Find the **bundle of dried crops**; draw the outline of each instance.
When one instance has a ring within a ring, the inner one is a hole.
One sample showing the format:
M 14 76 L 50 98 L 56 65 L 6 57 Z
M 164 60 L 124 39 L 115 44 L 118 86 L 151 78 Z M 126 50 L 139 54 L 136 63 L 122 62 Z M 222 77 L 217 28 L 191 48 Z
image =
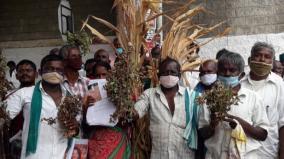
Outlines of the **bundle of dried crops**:
M 5 75 L 6 69 L 6 61 L 0 49 L 0 119 L 2 122 L 2 124 L 7 123 L 9 123 L 10 119 L 7 111 L 6 110 L 7 105 L 6 102 L 3 101 L 4 97 L 6 96 L 8 91 L 13 89 L 12 85 L 8 82 Z
M 139 74 L 138 75 L 138 70 L 133 69 L 129 63 L 127 54 L 125 54 L 117 56 L 117 61 L 114 65 L 115 69 L 112 70 L 111 74 L 112 75 L 106 78 L 108 82 L 105 87 L 107 91 L 108 96 L 112 102 L 116 104 L 116 110 L 112 116 L 113 119 L 120 119 L 123 124 L 132 121 L 134 113 L 133 112 L 133 106 L 138 96 L 141 91 L 142 86 Z
M 4 148 L 8 146 L 4 144 L 6 143 L 5 141 L 7 136 L 3 135 L 6 134 L 8 134 L 10 122 L 11 119 L 10 118 L 7 111 L 6 112 L 7 103 L 4 101 L 3 101 L 8 91 L 13 89 L 12 85 L 8 82 L 5 75 L 6 69 L 6 61 L 3 55 L 2 56 L 2 51 L 0 48 L 0 158 L 6 159 L 7 154 L 5 154 Z
M 63 101 L 60 105 L 58 110 L 58 114 L 57 118 L 60 124 L 64 127 L 65 123 L 65 122 L 69 121 L 76 120 L 76 118 L 80 111 L 82 107 L 82 103 L 80 99 L 76 96 L 67 96 L 65 97 L 64 97 Z M 77 132 L 73 130 L 69 130 L 69 129 L 65 127 L 65 131 L 64 136 L 67 137 L 73 137 Z
M 208 91 L 207 91 L 201 96 L 197 99 L 199 104 L 201 105 L 206 104 L 210 112 L 211 113 L 217 115 L 217 117 L 219 120 L 223 120 L 225 116 L 230 109 L 231 105 L 236 104 L 237 104 L 239 100 L 238 96 L 234 95 L 233 91 L 231 87 L 225 87 L 222 83 L 218 82 L 214 85 L 214 87 L 213 88 Z

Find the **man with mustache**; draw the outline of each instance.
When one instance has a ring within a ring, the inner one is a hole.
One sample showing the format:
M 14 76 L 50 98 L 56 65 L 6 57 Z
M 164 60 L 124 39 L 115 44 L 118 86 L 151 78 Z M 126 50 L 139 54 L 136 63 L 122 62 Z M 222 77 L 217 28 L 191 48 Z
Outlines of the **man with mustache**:
M 280 154 L 280 158 L 284 158 L 283 149 L 284 151 L 284 144 L 283 140 L 284 134 L 284 129 L 282 128 L 284 124 L 284 117 L 282 112 L 284 108 L 284 86 L 283 79 L 279 76 L 272 72 L 273 60 L 275 56 L 275 52 L 274 48 L 270 45 L 266 43 L 262 42 L 258 42 L 254 44 L 251 50 L 251 54 L 249 60 L 250 71 L 248 75 L 245 76 L 241 82 L 242 86 L 256 92 L 263 100 L 266 111 L 267 116 L 269 120 L 268 134 L 267 139 L 263 142 L 261 142 L 262 146 L 258 150 L 257 152 L 262 159 L 269 159 L 278 158 L 278 151 Z
M 9 113 L 10 118 L 12 119 L 22 111 L 24 112 L 24 123 L 22 137 L 22 144 L 21 159 L 27 158 L 28 159 L 63 159 L 68 145 L 68 139 L 64 135 L 64 128 L 57 122 L 50 122 L 50 120 L 55 120 L 57 117 L 58 108 L 63 98 L 68 94 L 62 86 L 63 74 L 64 70 L 62 57 L 56 55 L 47 55 L 42 60 L 40 66 L 40 73 L 42 80 L 36 83 L 35 86 L 21 88 L 17 91 L 7 98 L 7 107 L 6 109 Z M 70 120 L 63 123 L 63 126 L 75 131 L 79 133 L 79 123 L 75 120 Z
M 16 77 L 20 82 L 20 88 L 33 86 L 38 75 L 36 68 L 36 66 L 32 61 L 25 59 L 24 59 L 17 64 L 16 68 L 17 74 L 16 72 Z
M 25 59 L 21 61 L 16 65 L 16 77 L 19 81 L 20 82 L 20 86 L 14 90 L 8 93 L 5 98 L 7 98 L 20 89 L 26 87 L 30 87 L 35 85 L 35 79 L 36 79 L 38 75 L 37 71 L 36 66 L 32 61 Z M 23 120 L 23 112 L 21 111 L 11 122 L 10 128 L 8 134 L 7 140 L 14 136 L 14 135 L 18 134 L 19 131 L 22 130 L 24 118 Z M 8 149 L 5 151 L 9 151 L 9 154 L 11 158 L 20 158 L 21 150 L 21 146 L 19 146 L 21 142 L 21 140 L 14 140 L 10 142 L 7 141 L 7 142 L 9 146 L 5 147 Z
M 66 88 L 71 94 L 80 96 L 82 98 L 86 95 L 88 83 L 88 79 L 81 76 L 80 76 L 78 71 L 80 70 L 83 63 L 82 61 L 82 57 L 80 51 L 80 50 L 77 46 L 71 45 L 66 45 L 62 47 L 59 52 L 60 56 L 63 57 L 64 61 L 64 77 L 63 84 Z

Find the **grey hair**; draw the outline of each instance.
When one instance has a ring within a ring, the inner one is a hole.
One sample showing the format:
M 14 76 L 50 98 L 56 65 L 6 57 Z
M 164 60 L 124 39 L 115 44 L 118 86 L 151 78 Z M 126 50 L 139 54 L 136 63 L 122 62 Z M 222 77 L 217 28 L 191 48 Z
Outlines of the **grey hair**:
M 218 63 L 218 69 L 223 65 L 226 63 L 230 63 L 236 66 L 237 66 L 237 67 L 240 72 L 244 72 L 245 62 L 243 58 L 240 54 L 232 52 L 227 52 L 229 53 L 224 54 L 219 58 Z
M 76 49 L 81 50 L 75 45 L 64 45 L 64 46 L 60 48 L 59 52 L 59 56 L 60 56 L 64 59 L 66 59 L 68 57 L 70 49 L 71 50 L 72 49 Z
M 275 54 L 275 51 L 272 45 L 264 42 L 256 42 L 253 46 L 251 50 L 251 56 L 254 56 L 255 54 L 263 49 L 265 49 L 265 48 L 270 50 L 270 52 L 274 58 Z

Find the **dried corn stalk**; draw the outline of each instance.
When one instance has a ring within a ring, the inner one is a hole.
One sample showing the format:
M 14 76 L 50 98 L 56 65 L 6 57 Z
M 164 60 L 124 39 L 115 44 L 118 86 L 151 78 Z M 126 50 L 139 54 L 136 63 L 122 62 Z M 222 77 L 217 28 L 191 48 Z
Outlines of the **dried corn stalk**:
M 233 91 L 231 87 L 225 87 L 222 83 L 218 82 L 213 86 L 213 88 L 208 91 L 206 91 L 203 95 L 198 98 L 198 103 L 201 105 L 206 104 L 210 112 L 211 113 L 219 115 L 216 117 L 220 120 L 223 120 L 225 116 L 230 109 L 231 105 L 236 104 L 237 104 L 239 100 L 238 96 L 234 95 Z
M 227 29 L 221 33 L 218 34 L 214 37 L 202 43 L 197 43 L 198 39 L 214 31 L 224 23 L 219 23 L 214 26 L 206 28 L 207 27 L 202 27 L 194 23 L 193 18 L 200 13 L 207 12 L 202 6 L 197 6 L 193 8 L 188 10 L 189 6 L 196 0 L 190 0 L 185 4 L 177 8 L 175 14 L 171 17 L 173 20 L 172 25 L 168 33 L 165 38 L 162 48 L 162 59 L 169 57 L 176 59 L 180 63 L 182 67 L 182 72 L 188 71 L 192 70 L 201 64 L 201 61 L 197 53 L 197 49 L 211 41 L 216 38 L 224 35 L 228 33 L 229 29 Z
M 82 103 L 80 99 L 76 96 L 67 96 L 65 97 L 64 97 L 63 101 L 60 105 L 58 110 L 58 114 L 57 118 L 59 122 L 63 127 L 65 124 L 65 122 L 69 121 L 76 120 L 76 118 L 80 111 L 82 107 Z M 67 137 L 72 137 L 78 133 L 74 130 L 69 130 L 69 129 L 65 127 L 65 131 L 64 136 Z

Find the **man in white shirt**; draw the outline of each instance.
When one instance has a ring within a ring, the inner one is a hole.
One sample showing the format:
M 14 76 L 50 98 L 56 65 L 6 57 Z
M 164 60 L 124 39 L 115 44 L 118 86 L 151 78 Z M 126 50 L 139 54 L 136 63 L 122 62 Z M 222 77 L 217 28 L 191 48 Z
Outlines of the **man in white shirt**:
M 256 93 L 240 86 L 239 80 L 243 77 L 244 65 L 244 59 L 237 53 L 228 52 L 220 57 L 218 61 L 218 80 L 222 82 L 226 87 L 231 87 L 234 94 L 238 96 L 239 102 L 230 106 L 228 113 L 225 118 L 220 121 L 216 120 L 216 116 L 210 112 L 206 106 L 202 106 L 199 121 L 200 135 L 206 140 L 205 145 L 207 149 L 206 156 L 207 159 L 228 159 L 226 158 L 255 159 L 262 157 L 256 154 L 257 149 L 261 147 L 261 141 L 265 140 L 267 136 L 266 128 L 268 125 L 268 120 L 261 99 Z M 244 137 L 236 138 L 237 137 L 232 135 L 234 130 L 238 131 L 237 134 L 244 133 L 245 141 L 244 141 Z M 244 142 L 244 147 L 238 144 Z M 235 130 L 239 127 L 243 130 Z M 237 151 L 239 153 L 233 153 Z
M 62 99 L 66 94 L 60 83 L 62 82 L 64 69 L 63 64 L 63 60 L 60 56 L 54 55 L 48 55 L 42 59 L 40 73 L 42 77 L 42 81 L 38 82 L 35 86 L 25 87 L 19 90 L 7 98 L 7 110 L 11 118 L 14 118 L 22 109 L 24 113 L 24 123 L 22 137 L 22 149 L 21 158 L 36 159 L 63 159 L 67 146 L 67 138 L 64 137 L 64 130 L 58 122 L 59 121 L 53 122 L 57 117 L 58 107 L 60 104 Z M 76 120 L 65 122 L 64 126 L 74 130 L 79 131 L 79 127 Z
M 142 118 L 145 114 L 149 113 L 150 119 L 150 131 L 152 139 L 151 159 L 175 159 L 190 158 L 194 158 L 194 151 L 187 146 L 187 142 L 184 138 L 184 134 L 187 126 L 186 121 L 186 111 L 185 100 L 187 93 L 185 92 L 186 88 L 179 85 L 178 84 L 180 77 L 180 66 L 178 62 L 170 58 L 168 58 L 161 62 L 159 68 L 159 72 L 160 86 L 154 88 L 150 88 L 145 91 L 140 97 L 135 105 L 135 109 L 137 113 L 137 117 Z M 195 132 L 197 128 L 193 128 Z M 197 136 L 196 134 L 195 139 L 196 141 Z
M 262 147 L 258 151 L 259 155 L 261 155 L 263 159 L 272 159 L 278 157 L 279 143 L 279 131 L 280 126 L 279 120 L 283 119 L 284 115 L 279 113 L 284 107 L 284 85 L 283 81 L 280 76 L 276 75 L 275 73 L 271 72 L 275 52 L 272 46 L 266 43 L 258 42 L 254 44 L 251 50 L 251 54 L 249 64 L 251 70 L 241 82 L 242 86 L 255 92 L 263 99 L 269 121 L 268 136 L 266 140 L 262 143 Z
M 6 74 L 6 79 L 15 87 L 13 88 L 18 88 L 20 85 L 20 83 L 16 77 L 16 63 L 13 61 L 9 61 L 7 64 L 8 68 L 9 66 L 9 70 L 7 70 Z

